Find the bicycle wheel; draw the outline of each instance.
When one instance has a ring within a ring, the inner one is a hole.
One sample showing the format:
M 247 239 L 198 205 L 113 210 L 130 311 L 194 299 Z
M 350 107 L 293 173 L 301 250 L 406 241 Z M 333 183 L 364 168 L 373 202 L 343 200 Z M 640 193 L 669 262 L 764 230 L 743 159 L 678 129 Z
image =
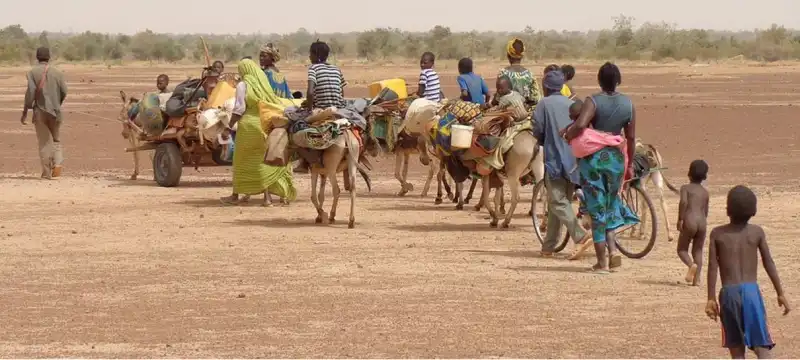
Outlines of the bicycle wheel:
M 536 183 L 532 192 L 531 208 L 532 214 L 532 221 L 535 233 L 540 243 L 543 244 L 544 239 L 547 229 L 547 213 L 548 201 L 546 189 L 543 180 Z M 558 253 L 566 247 L 569 239 L 569 235 L 566 231 L 566 227 L 562 226 L 562 230 L 566 233 L 561 242 L 554 248 L 554 252 Z
M 629 227 L 620 229 L 616 231 L 616 240 L 617 246 L 620 252 L 629 258 L 639 259 L 645 256 L 653 249 L 657 233 L 657 220 L 654 206 L 649 196 L 638 186 L 630 186 L 623 193 L 622 199 L 629 208 L 643 221 L 636 225 Z M 651 219 L 648 224 L 646 219 Z

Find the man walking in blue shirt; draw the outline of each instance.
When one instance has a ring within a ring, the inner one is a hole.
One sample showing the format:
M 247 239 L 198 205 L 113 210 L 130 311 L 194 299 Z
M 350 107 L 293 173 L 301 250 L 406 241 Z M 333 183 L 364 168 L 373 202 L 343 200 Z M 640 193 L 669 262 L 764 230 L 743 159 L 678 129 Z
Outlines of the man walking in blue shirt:
M 571 201 L 575 189 L 575 185 L 579 184 L 579 174 L 576 170 L 576 160 L 569 145 L 559 132 L 572 123 L 569 114 L 569 109 L 573 101 L 564 96 L 560 92 L 565 82 L 563 73 L 559 70 L 548 72 L 543 79 L 543 87 L 544 97 L 538 104 L 533 114 L 534 126 L 534 135 L 544 148 L 545 184 L 547 191 L 549 206 L 547 221 L 547 230 L 541 251 L 542 256 L 552 256 L 556 245 L 561 235 L 561 226 L 565 225 L 571 237 L 576 242 L 576 249 L 569 259 L 576 259 L 591 243 L 589 239 L 592 233 L 587 233 L 580 225 L 571 205 Z

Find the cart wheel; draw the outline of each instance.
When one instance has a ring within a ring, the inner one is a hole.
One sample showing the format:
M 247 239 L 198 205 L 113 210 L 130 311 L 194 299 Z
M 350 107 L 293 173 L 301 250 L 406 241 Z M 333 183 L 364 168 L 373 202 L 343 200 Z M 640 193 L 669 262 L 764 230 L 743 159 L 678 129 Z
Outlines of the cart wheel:
M 228 166 L 232 165 L 232 161 L 230 161 L 223 159 L 222 154 L 223 156 L 223 147 L 221 146 L 214 149 L 213 149 L 211 153 L 212 159 L 213 160 L 215 164 L 223 166 Z
M 163 187 L 173 187 L 178 185 L 181 177 L 183 164 L 180 150 L 175 143 L 168 142 L 159 144 L 156 148 L 153 160 L 153 169 L 156 182 Z

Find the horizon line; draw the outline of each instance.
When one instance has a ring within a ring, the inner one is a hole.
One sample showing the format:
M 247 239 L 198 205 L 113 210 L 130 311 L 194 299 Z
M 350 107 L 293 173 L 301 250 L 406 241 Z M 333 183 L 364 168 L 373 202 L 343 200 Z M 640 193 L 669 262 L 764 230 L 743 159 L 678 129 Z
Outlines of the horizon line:
M 29 30 L 19 24 L 9 24 L 4 27 L 18 25 L 28 34 L 40 34 L 45 31 L 50 34 L 77 35 L 87 32 L 109 35 L 134 35 L 148 31 L 158 34 L 172 35 L 176 36 L 187 35 L 235 36 L 251 36 L 255 35 L 266 36 L 276 35 L 283 36 L 295 34 L 305 30 L 308 34 L 331 35 L 345 35 L 358 34 L 379 29 L 397 30 L 402 33 L 421 34 L 427 33 L 439 26 L 450 29 L 454 33 L 469 33 L 474 32 L 481 33 L 508 34 L 523 33 L 529 26 L 534 32 L 581 33 L 585 34 L 613 29 L 612 27 L 583 30 L 557 29 L 545 29 L 535 28 L 529 25 L 521 29 L 515 30 L 457 30 L 447 26 L 435 25 L 427 30 L 418 31 L 392 27 L 377 27 L 360 30 L 325 32 L 319 32 L 302 26 L 291 32 L 252 32 L 222 33 L 200 32 L 168 32 L 158 31 L 147 28 L 134 33 L 126 32 L 87 30 L 76 31 L 72 30 L 65 31 L 41 30 L 37 29 Z M 762 28 L 754 28 L 749 30 L 741 29 L 736 30 L 732 29 L 699 28 L 695 27 L 679 27 L 676 23 L 660 22 L 645 22 L 633 27 L 634 31 L 646 24 L 655 25 L 665 25 L 672 26 L 674 30 L 702 30 L 723 33 L 741 33 L 746 32 L 753 33 L 757 31 L 769 29 L 774 26 L 782 27 L 791 32 L 796 32 L 800 30 L 774 23 Z

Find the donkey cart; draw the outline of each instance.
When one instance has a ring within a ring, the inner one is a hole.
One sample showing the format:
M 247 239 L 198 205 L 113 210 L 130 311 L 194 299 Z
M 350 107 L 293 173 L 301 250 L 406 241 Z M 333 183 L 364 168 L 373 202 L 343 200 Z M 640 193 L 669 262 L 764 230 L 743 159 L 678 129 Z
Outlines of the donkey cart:
M 148 124 L 141 114 L 131 117 L 129 110 L 141 102 L 137 99 L 131 98 L 127 99 L 125 93 L 121 91 L 124 107 L 121 115 L 123 119 L 123 136 L 127 138 L 132 145 L 124 151 L 133 153 L 135 168 L 132 180 L 138 175 L 138 154 L 142 151 L 154 150 L 152 161 L 155 182 L 162 187 L 173 187 L 179 184 L 183 167 L 227 166 L 232 164 L 228 159 L 229 142 L 223 135 L 230 119 L 230 111 L 222 105 L 228 98 L 232 98 L 235 80 L 232 76 L 220 76 L 212 72 L 210 68 L 205 68 L 201 78 L 188 81 L 177 86 L 175 92 L 166 102 L 166 111 L 155 109 L 149 111 L 160 113 Z M 179 92 L 182 96 L 173 95 Z

